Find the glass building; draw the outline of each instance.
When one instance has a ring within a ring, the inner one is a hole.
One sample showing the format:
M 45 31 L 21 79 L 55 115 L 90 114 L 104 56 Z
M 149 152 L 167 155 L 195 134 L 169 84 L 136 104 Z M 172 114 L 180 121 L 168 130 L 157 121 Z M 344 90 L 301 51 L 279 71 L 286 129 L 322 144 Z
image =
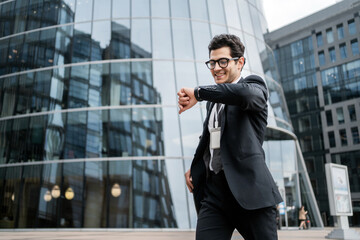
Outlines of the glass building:
M 265 35 L 265 40 L 274 50 L 282 84 L 295 133 L 299 140 L 312 186 L 316 195 L 323 221 L 325 225 L 334 225 L 333 219 L 330 215 L 327 187 L 325 175 L 325 163 L 334 163 L 346 165 L 348 169 L 351 194 L 354 214 L 349 220 L 351 226 L 360 226 L 360 149 L 359 130 L 360 108 L 360 59 L 359 44 L 360 20 L 359 16 L 360 6 L 360 0 L 346 0 Z
M 278 78 L 273 53 L 265 43 L 263 35 L 267 28 L 261 1 L 233 0 L 130 0 L 9 0 L 0 2 L 0 228 L 170 228 L 193 229 L 197 223 L 192 197 L 185 185 L 184 173 L 189 168 L 201 131 L 206 109 L 203 103 L 178 116 L 176 92 L 182 87 L 213 84 L 212 77 L 204 63 L 208 58 L 207 44 L 215 34 L 230 33 L 238 35 L 245 44 L 247 61 L 242 75 L 256 74 L 265 78 L 270 92 L 268 125 L 264 147 L 267 163 L 284 199 L 279 208 L 282 227 L 298 227 L 298 207 L 305 205 L 314 226 L 322 227 L 323 225 L 298 142 L 294 134 L 281 85 Z

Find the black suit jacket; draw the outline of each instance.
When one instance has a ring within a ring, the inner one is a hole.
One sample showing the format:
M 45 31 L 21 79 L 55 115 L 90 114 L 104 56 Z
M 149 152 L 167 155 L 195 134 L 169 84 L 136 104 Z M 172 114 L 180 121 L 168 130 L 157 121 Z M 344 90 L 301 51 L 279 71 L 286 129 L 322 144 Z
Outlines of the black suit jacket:
M 196 209 L 199 211 L 201 206 L 201 200 L 203 199 L 208 167 L 204 159 L 204 155 L 208 155 L 209 147 L 209 138 L 208 123 L 211 110 L 215 103 L 223 103 L 225 105 L 221 118 L 221 141 L 220 145 L 223 167 L 226 178 L 231 191 L 241 207 L 249 210 L 262 208 L 272 206 L 282 201 L 277 187 L 271 175 L 265 162 L 265 157 L 262 146 L 267 124 L 267 88 L 265 83 L 259 76 L 252 75 L 240 80 L 237 84 L 228 83 L 206 86 L 202 86 L 196 89 L 195 93 L 197 97 L 208 101 L 207 106 L 207 116 L 203 126 L 203 131 L 191 165 L 191 174 L 194 187 L 193 191 Z

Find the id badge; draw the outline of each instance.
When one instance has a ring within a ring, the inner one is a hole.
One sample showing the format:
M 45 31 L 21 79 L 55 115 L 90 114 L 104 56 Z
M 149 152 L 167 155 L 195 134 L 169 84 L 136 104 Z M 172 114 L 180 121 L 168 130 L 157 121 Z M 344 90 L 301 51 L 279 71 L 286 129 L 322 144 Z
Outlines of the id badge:
M 217 127 L 219 128 L 214 128 L 210 130 L 210 145 L 211 149 L 219 149 L 220 147 L 221 128 L 222 127 Z

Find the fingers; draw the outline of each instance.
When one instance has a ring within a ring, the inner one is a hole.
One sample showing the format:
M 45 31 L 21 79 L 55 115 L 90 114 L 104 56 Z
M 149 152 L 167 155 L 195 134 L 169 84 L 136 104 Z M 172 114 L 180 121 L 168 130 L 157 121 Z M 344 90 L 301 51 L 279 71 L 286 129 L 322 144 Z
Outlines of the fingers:
M 192 183 L 192 178 L 190 174 L 190 170 L 188 170 L 185 174 L 185 176 L 186 184 L 188 188 L 191 193 L 193 192 L 194 187 Z

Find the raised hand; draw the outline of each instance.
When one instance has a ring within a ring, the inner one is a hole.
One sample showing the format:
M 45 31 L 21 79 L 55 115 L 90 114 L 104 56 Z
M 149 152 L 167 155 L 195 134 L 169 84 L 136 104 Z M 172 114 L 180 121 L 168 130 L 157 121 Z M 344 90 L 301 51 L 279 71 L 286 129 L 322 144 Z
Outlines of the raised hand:
M 179 114 L 189 109 L 195 105 L 198 101 L 196 99 L 194 95 L 194 89 L 192 88 L 181 88 L 181 89 L 177 94 L 179 98 L 178 99 L 179 109 L 180 107 Z

